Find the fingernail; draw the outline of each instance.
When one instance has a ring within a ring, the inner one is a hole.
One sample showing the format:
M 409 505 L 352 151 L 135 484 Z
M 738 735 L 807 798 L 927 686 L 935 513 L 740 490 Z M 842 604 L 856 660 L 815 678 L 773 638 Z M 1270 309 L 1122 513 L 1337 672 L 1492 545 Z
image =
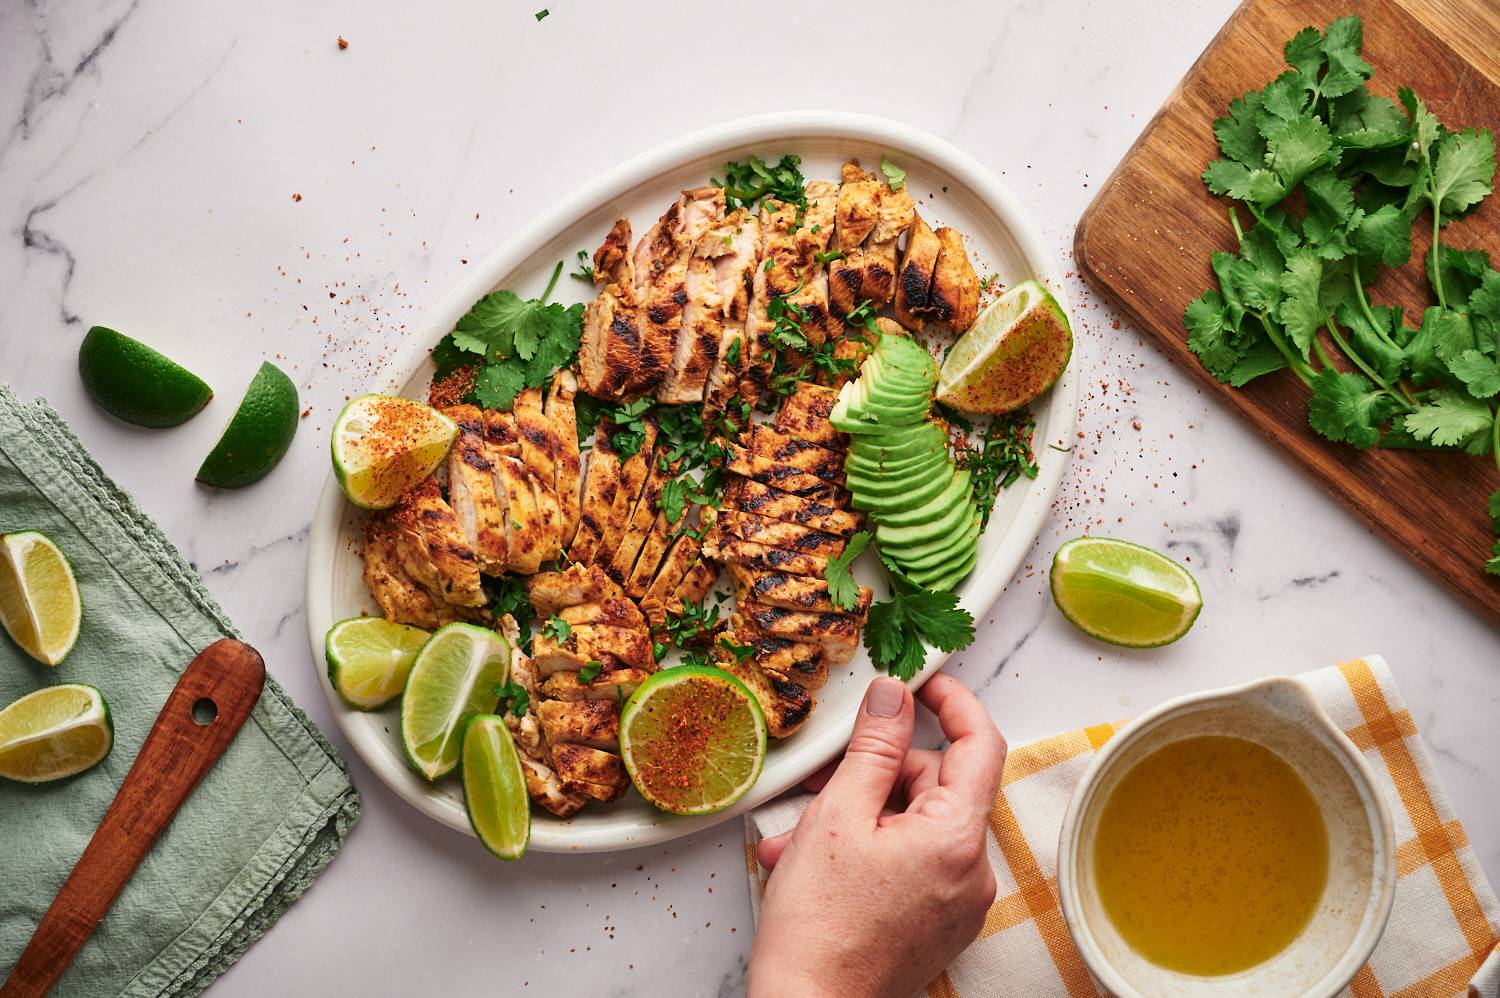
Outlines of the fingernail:
M 866 712 L 872 716 L 884 718 L 895 717 L 899 712 L 904 700 L 904 687 L 898 680 L 883 678 L 872 683 L 866 699 Z

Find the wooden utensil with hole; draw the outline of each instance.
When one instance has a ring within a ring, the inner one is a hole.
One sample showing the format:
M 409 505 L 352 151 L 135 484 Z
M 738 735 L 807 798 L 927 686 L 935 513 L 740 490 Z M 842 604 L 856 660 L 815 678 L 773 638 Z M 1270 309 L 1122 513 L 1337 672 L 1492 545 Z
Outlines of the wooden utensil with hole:
M 239 731 L 260 696 L 265 676 L 262 658 L 250 645 L 223 638 L 202 651 L 183 672 L 96 832 L 43 918 L 0 991 L 0 998 L 39 998 L 54 986 L 107 912 L 161 832 Z

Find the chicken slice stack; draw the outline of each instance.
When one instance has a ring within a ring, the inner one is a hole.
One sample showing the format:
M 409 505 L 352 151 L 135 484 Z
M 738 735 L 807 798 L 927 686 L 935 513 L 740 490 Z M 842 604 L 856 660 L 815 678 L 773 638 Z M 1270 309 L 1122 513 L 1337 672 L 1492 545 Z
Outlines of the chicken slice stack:
M 906 248 L 900 265 L 895 298 L 895 315 L 904 327 L 916 333 L 924 332 L 929 321 L 939 330 L 961 333 L 973 326 L 978 314 L 979 282 L 963 246 L 961 234 L 952 228 L 939 228 L 935 233 L 918 213 L 908 234 Z
M 747 448 L 728 444 L 730 481 L 723 506 L 705 538 L 704 553 L 726 564 L 738 601 L 727 644 L 752 649 L 748 654 L 718 644 L 719 663 L 746 683 L 759 700 L 773 737 L 789 736 L 804 722 L 815 704 L 812 693 L 825 683 L 829 666 L 851 660 L 873 596 L 868 587 L 859 587 L 855 606 L 847 611 L 833 605 L 823 573 L 829 558 L 839 555 L 860 522 L 843 487 L 843 451 L 848 442 L 827 420 L 837 396 L 831 389 L 804 383 L 786 400 L 774 424 L 755 426 Z
M 619 754 L 620 709 L 632 692 L 658 668 L 646 623 L 638 608 L 598 566 L 573 565 L 564 570 L 540 573 L 527 580 L 527 593 L 540 619 L 560 618 L 566 627 L 544 627 L 533 639 L 532 654 L 518 665 L 513 659 L 511 678 L 526 689 L 529 703 L 523 716 L 507 720 L 525 757 L 528 790 L 535 801 L 561 817 L 577 811 L 589 799 L 612 801 L 629 788 L 629 779 Z
M 890 304 L 894 293 L 897 268 L 898 241 L 915 220 L 915 205 L 906 189 L 892 190 L 883 178 L 862 169 L 857 160 L 851 160 L 842 167 L 842 182 L 837 201 L 833 249 L 843 256 L 831 260 L 829 266 L 829 286 L 830 308 L 835 317 L 843 319 L 864 301 L 869 301 L 876 310 Z

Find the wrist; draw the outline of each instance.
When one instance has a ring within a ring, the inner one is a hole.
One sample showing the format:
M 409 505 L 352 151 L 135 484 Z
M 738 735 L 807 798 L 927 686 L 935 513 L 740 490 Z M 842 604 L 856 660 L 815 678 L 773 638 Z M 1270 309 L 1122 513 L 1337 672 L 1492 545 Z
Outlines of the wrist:
M 793 994 L 799 998 L 837 998 L 837 993 L 812 976 L 795 967 L 785 965 L 770 967 L 752 958 L 748 969 L 746 998 L 784 998 Z

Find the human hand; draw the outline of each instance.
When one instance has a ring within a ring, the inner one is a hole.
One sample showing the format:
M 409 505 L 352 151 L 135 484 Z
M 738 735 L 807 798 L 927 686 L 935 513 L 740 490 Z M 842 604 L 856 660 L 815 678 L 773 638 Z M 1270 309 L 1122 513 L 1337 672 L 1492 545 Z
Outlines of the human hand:
M 909 996 L 928 984 L 976 936 L 995 895 L 996 882 L 986 856 L 987 823 L 1000 782 L 1006 745 L 984 707 L 958 680 L 939 672 L 922 687 L 917 698 L 936 715 L 950 745 L 946 751 L 911 750 L 916 708 L 908 690 L 895 679 L 878 678 L 868 688 L 843 759 L 807 782 L 818 794 L 793 831 L 761 841 L 758 859 L 771 870 L 748 970 L 749 996 Z

